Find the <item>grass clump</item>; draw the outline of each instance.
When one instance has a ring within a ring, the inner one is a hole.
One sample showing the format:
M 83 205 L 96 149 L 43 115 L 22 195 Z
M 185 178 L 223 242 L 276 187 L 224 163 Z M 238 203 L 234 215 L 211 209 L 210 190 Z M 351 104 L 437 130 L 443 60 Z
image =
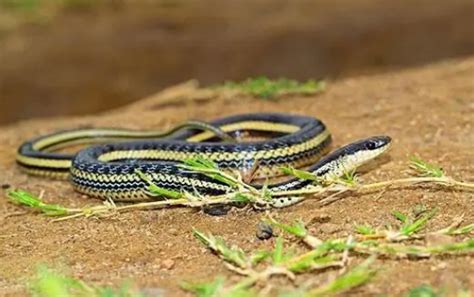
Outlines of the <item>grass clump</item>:
M 98 1 L 90 0 L 2 0 L 0 3 L 0 8 L 13 12 L 26 12 L 36 14 L 52 13 L 62 9 L 90 8 L 91 8 L 99 4 L 105 3 L 105 1 L 97 0 Z
M 427 233 L 422 233 L 424 227 L 435 214 L 435 210 L 427 210 L 416 219 L 395 210 L 394 215 L 401 221 L 401 226 L 395 231 L 390 228 L 375 228 L 369 225 L 356 226 L 356 233 L 346 238 L 333 238 L 325 240 L 318 239 L 308 231 L 301 219 L 289 224 L 284 224 L 270 217 L 267 222 L 279 228 L 285 233 L 298 239 L 297 243 L 305 244 L 288 246 L 282 235 L 276 238 L 273 249 L 247 252 L 235 245 L 229 246 L 223 238 L 193 229 L 195 237 L 209 249 L 223 260 L 227 268 L 240 276 L 240 280 L 233 283 L 221 277 L 207 283 L 182 285 L 184 289 L 192 292 L 197 296 L 304 296 L 308 297 L 331 296 L 354 289 L 367 283 L 376 275 L 379 269 L 375 263 L 378 256 L 388 260 L 402 258 L 412 259 L 430 257 L 438 255 L 456 255 L 474 252 L 474 237 L 456 242 L 454 236 L 466 235 L 473 230 L 462 225 L 458 218 L 450 227 Z M 337 276 L 327 283 L 317 286 L 300 286 L 290 291 L 280 284 L 276 286 L 272 281 L 273 276 L 281 275 L 293 284 L 301 274 L 321 274 L 335 271 Z M 453 239 L 452 243 L 436 245 L 421 244 L 419 240 L 433 234 L 446 234 L 450 232 Z M 421 289 L 409 293 L 409 296 L 429 296 Z M 351 258 L 356 259 L 357 265 L 349 265 Z M 312 241 L 304 241 L 308 237 L 313 237 Z
M 29 287 L 31 295 L 35 297 L 145 297 L 145 295 L 135 289 L 127 282 L 123 283 L 119 288 L 115 288 L 104 286 L 100 286 L 89 284 L 81 280 L 73 278 L 57 272 L 44 266 L 39 266 L 35 277 L 30 283 Z
M 273 80 L 263 76 L 260 76 L 255 78 L 249 78 L 241 82 L 236 82 L 228 81 L 223 84 L 223 88 L 236 89 L 259 98 L 269 99 L 274 98 L 277 96 L 288 94 L 312 94 L 324 91 L 326 87 L 326 85 L 324 81 L 309 80 L 305 82 L 300 82 L 293 80 L 282 78 Z
M 467 191 L 474 191 L 474 183 L 459 181 L 445 174 L 438 166 L 430 164 L 420 159 L 412 159 L 410 165 L 415 172 L 415 176 L 364 184 L 359 182 L 355 171 L 350 171 L 337 178 L 326 180 L 316 177 L 310 172 L 289 167 L 282 168 L 282 172 L 311 182 L 310 187 L 294 190 L 274 192 L 265 184 L 261 189 L 245 182 L 239 172 L 228 173 L 220 169 L 214 162 L 200 158 L 188 159 L 179 166 L 183 170 L 202 174 L 222 183 L 228 189 L 224 194 L 212 196 L 200 194 L 196 189 L 191 192 L 162 188 L 155 184 L 150 176 L 139 171 L 134 172 L 147 184 L 145 190 L 155 201 L 116 206 L 113 200 L 107 200 L 101 205 L 90 206 L 82 208 L 70 208 L 55 204 L 48 204 L 39 197 L 22 190 L 8 190 L 7 195 L 12 202 L 40 211 L 48 216 L 59 216 L 58 220 L 87 216 L 98 216 L 139 209 L 149 209 L 164 208 L 172 206 L 182 206 L 200 208 L 216 205 L 235 204 L 246 205 L 259 209 L 266 209 L 274 206 L 274 199 L 287 198 L 295 202 L 313 198 L 320 198 L 319 203 L 322 206 L 332 203 L 343 198 L 345 193 L 360 193 L 378 191 L 383 191 L 397 187 L 416 186 L 420 184 L 430 184 Z M 421 226 L 428 218 L 423 216 L 422 219 L 407 223 L 406 229 L 402 233 L 406 235 Z M 405 214 L 393 213 L 401 221 L 406 220 Z M 419 213 L 425 212 L 420 208 Z M 162 200 L 155 199 L 162 196 Z M 472 226 L 466 226 L 469 230 Z
M 399 220 L 403 223 L 403 224 L 400 229 L 400 234 L 407 236 L 411 235 L 417 232 L 422 229 L 429 220 L 435 215 L 436 211 L 437 210 L 433 210 L 431 211 L 426 213 L 422 215 L 418 218 L 416 219 L 412 219 L 407 216 L 399 211 L 394 211 L 392 214 Z
M 7 195 L 11 201 L 17 204 L 26 206 L 35 209 L 39 210 L 48 216 L 60 216 L 67 215 L 71 213 L 72 210 L 57 204 L 49 204 L 42 201 L 40 197 L 36 197 L 36 196 L 26 191 L 20 190 L 12 190 L 7 192 Z
M 273 249 L 261 251 L 245 252 L 237 246 L 228 246 L 223 238 L 210 234 L 206 234 L 194 229 L 195 236 L 207 247 L 217 255 L 224 260 L 227 268 L 241 276 L 240 280 L 233 284 L 223 278 L 218 278 L 207 283 L 193 284 L 187 283 L 183 284 L 182 288 L 193 293 L 197 296 L 265 296 L 259 288 L 258 284 L 270 285 L 271 277 L 278 275 L 283 276 L 290 280 L 295 280 L 297 274 L 308 273 L 315 270 L 320 270 L 341 265 L 339 255 L 331 255 L 332 251 L 342 247 L 329 242 L 309 251 L 297 253 L 295 247 L 287 247 L 282 237 L 277 238 Z M 325 296 L 329 293 L 338 293 L 360 285 L 371 278 L 375 273 L 371 266 L 373 259 L 369 262 L 365 262 L 323 286 L 313 290 L 302 291 L 298 288 L 298 296 Z
M 332 281 L 331 281 L 324 285 L 311 290 L 304 295 L 306 297 L 310 297 L 329 296 L 338 294 L 342 292 L 350 290 L 354 288 L 362 285 L 370 281 L 375 275 L 377 271 L 372 265 L 374 261 L 375 257 L 371 257 L 339 277 Z
M 417 175 L 425 177 L 435 177 L 440 178 L 444 176 L 445 176 L 445 174 L 442 168 L 437 165 L 429 163 L 423 160 L 416 156 L 412 156 L 410 159 L 409 167 L 417 173 Z
M 467 297 L 471 296 L 470 292 L 471 291 L 462 289 L 455 291 L 457 292 L 451 292 L 447 293 L 446 290 L 442 289 L 435 288 L 429 285 L 424 284 L 409 290 L 405 296 L 408 297 L 445 297 L 449 296 L 462 297 Z

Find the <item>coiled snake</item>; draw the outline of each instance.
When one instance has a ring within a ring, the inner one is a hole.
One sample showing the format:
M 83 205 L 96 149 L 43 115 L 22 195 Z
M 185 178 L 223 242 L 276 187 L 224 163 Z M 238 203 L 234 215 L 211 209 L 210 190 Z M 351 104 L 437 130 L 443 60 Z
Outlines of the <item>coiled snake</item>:
M 272 177 L 280 174 L 280 166 L 289 166 L 298 167 L 309 166 L 307 170 L 322 178 L 337 177 L 373 159 L 383 153 L 389 147 L 391 140 L 389 136 L 377 136 L 357 141 L 336 150 L 321 158 L 331 141 L 331 136 L 325 125 L 317 118 L 280 113 L 254 113 L 226 117 L 208 123 L 200 122 L 188 122 L 164 133 L 153 131 L 136 131 L 121 129 L 80 129 L 64 131 L 42 136 L 26 142 L 18 149 L 17 162 L 26 172 L 37 175 L 60 178 L 69 178 L 76 190 L 91 196 L 122 201 L 134 201 L 151 199 L 146 189 L 146 183 L 136 174 L 136 170 L 143 172 L 157 185 L 164 188 L 179 190 L 196 191 L 204 195 L 222 194 L 231 190 L 229 186 L 200 173 L 190 172 L 177 165 L 185 159 L 200 157 L 213 161 L 223 170 L 235 169 L 243 171 L 255 170 L 254 177 L 259 178 Z M 268 185 L 268 190 L 275 192 L 302 189 L 311 185 L 310 181 L 293 178 L 289 180 Z M 73 145 L 87 143 L 101 143 L 86 148 L 75 154 L 57 153 L 59 149 Z M 276 207 L 288 206 L 298 200 L 279 198 L 272 205 Z M 234 140 L 242 137 L 251 139 L 239 142 Z

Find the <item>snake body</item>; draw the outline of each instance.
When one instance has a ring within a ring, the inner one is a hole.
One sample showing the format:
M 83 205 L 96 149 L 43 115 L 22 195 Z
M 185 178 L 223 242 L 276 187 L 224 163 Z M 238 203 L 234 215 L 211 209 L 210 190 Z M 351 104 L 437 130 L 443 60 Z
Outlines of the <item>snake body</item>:
M 203 195 L 219 195 L 233 190 L 229 186 L 203 174 L 189 171 L 178 165 L 184 160 L 199 157 L 213 161 L 223 170 L 239 170 L 245 172 L 255 170 L 254 177 L 258 178 L 271 177 L 279 174 L 281 166 L 301 167 L 311 165 L 307 170 L 322 178 L 338 177 L 385 152 L 391 142 L 388 136 L 377 136 L 358 141 L 341 148 L 320 159 L 331 141 L 331 136 L 325 125 L 317 118 L 279 113 L 255 113 L 227 117 L 207 123 L 198 122 L 188 130 L 177 129 L 165 134 L 152 131 L 135 131 L 111 129 L 84 129 L 65 131 L 42 136 L 24 143 L 18 150 L 17 162 L 28 173 L 53 177 L 63 177 L 68 176 L 76 190 L 91 196 L 122 201 L 140 201 L 152 199 L 146 189 L 146 184 L 136 173 L 137 169 L 145 174 L 159 187 L 182 191 L 197 192 Z M 277 192 L 300 189 L 311 186 L 311 181 L 294 179 L 268 185 L 268 191 Z M 107 142 L 112 140 L 115 142 L 90 146 L 73 155 L 57 153 L 56 149 L 78 143 Z M 280 207 L 296 203 L 300 198 L 275 199 L 273 206 Z M 229 141 L 228 135 L 234 139 L 242 136 L 265 137 L 239 142 Z M 136 140 L 129 142 L 116 142 L 131 139 Z

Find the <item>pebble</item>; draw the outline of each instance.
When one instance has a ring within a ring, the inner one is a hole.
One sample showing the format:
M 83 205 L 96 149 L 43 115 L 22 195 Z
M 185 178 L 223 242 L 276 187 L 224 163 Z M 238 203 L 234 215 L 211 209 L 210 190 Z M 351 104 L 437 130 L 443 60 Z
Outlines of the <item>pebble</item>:
M 265 240 L 270 239 L 273 235 L 273 231 L 272 227 L 268 224 L 263 222 L 261 222 L 257 224 L 256 237 L 261 240 Z
M 205 213 L 212 216 L 222 216 L 227 214 L 231 208 L 230 206 L 222 205 L 218 205 L 220 206 L 215 206 L 204 208 L 204 213 Z
M 171 259 L 166 259 L 168 260 L 163 260 L 161 264 L 163 265 L 161 265 L 164 269 L 168 270 L 171 270 L 174 266 L 175 265 L 175 261 Z

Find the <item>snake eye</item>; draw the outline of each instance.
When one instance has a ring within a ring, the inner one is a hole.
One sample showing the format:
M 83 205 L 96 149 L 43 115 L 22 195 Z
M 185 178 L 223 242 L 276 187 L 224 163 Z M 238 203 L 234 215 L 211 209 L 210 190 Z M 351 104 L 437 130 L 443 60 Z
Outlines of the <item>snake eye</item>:
M 366 148 L 370 150 L 373 150 L 377 148 L 378 146 L 376 142 L 374 141 L 368 141 L 366 144 Z

